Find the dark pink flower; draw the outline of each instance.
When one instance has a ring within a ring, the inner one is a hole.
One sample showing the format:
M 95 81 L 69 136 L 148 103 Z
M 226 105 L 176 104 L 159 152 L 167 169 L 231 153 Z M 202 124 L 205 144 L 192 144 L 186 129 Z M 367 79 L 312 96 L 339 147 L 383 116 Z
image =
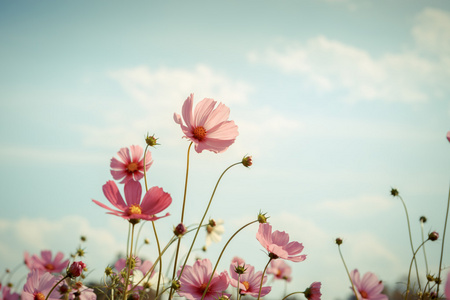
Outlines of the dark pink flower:
M 138 181 L 129 180 L 125 183 L 124 188 L 126 203 L 124 201 L 114 181 L 108 181 L 103 187 L 103 191 L 105 196 L 109 201 L 117 210 L 112 209 L 98 201 L 93 200 L 94 203 L 110 211 L 109 213 L 118 216 L 128 220 L 140 220 L 140 219 L 153 221 L 169 215 L 169 213 L 161 217 L 157 217 L 156 214 L 159 213 L 168 207 L 172 201 L 171 195 L 165 192 L 159 187 L 152 187 L 146 192 L 141 202 L 142 187 Z
M 130 180 L 138 181 L 143 178 L 144 174 L 143 150 L 141 146 L 137 145 L 133 145 L 128 148 L 122 148 L 117 152 L 118 158 L 114 157 L 111 160 L 110 166 L 112 175 L 115 180 L 123 180 L 119 183 L 124 183 Z M 151 154 L 148 150 L 145 157 L 146 169 L 147 172 L 153 162 Z
M 27 276 L 27 282 L 25 283 L 21 297 L 22 300 L 45 300 L 45 299 L 54 285 L 58 282 L 57 278 L 51 274 L 47 272 L 41 272 L 37 269 L 33 269 Z M 53 291 L 48 298 L 50 300 L 58 300 L 60 297 L 57 286 Z
M 321 285 L 321 283 L 319 282 L 313 282 L 310 286 L 310 287 L 305 290 L 304 294 L 307 299 L 312 300 L 320 300 L 322 295 L 320 291 Z
M 33 269 L 37 269 L 41 271 L 53 273 L 59 273 L 63 271 L 67 266 L 69 262 L 68 259 L 63 261 L 64 255 L 61 251 L 57 253 L 54 259 L 52 259 L 52 252 L 49 250 L 42 250 L 41 253 L 41 258 L 34 254 L 31 258 L 31 263 L 26 265 Z
M 237 267 L 241 266 L 237 260 L 230 265 L 230 284 L 237 288 L 239 279 L 239 284 L 240 294 L 247 294 L 253 297 L 258 297 L 261 281 L 262 271 L 255 272 L 254 266 L 248 265 L 244 265 L 245 272 L 240 275 L 237 273 L 235 271 Z M 263 286 L 261 290 L 260 296 L 263 297 L 268 294 L 271 290 L 271 286 Z M 267 276 L 264 276 L 263 283 L 264 285 L 267 280 Z
M 193 94 L 191 94 L 184 103 L 182 108 L 183 122 L 179 114 L 174 113 L 174 119 L 176 123 L 180 125 L 185 137 L 195 143 L 195 149 L 199 154 L 204 150 L 208 150 L 217 153 L 224 152 L 229 146 L 233 144 L 238 134 L 238 128 L 233 121 L 228 121 L 230 109 L 220 102 L 215 109 L 217 102 L 209 98 L 205 98 L 197 104 L 193 113 Z
M 18 300 L 20 295 L 17 293 L 11 293 L 11 290 L 9 286 L 7 285 L 6 285 L 2 287 L 0 283 L 0 299 L 3 300 Z
M 387 296 L 381 293 L 384 287 L 381 281 L 377 277 L 374 273 L 369 272 L 365 273 L 362 279 L 360 279 L 360 272 L 356 269 L 349 273 L 353 283 L 355 287 L 357 294 L 358 292 L 357 298 L 363 300 L 367 299 L 374 300 L 388 300 Z
M 86 268 L 86 265 L 81 261 L 77 262 L 73 262 L 71 266 L 69 268 L 67 274 L 71 277 L 77 277 L 81 275 L 82 273 L 84 268 Z
M 260 223 L 258 233 L 257 231 L 256 237 L 261 244 L 265 249 L 269 251 L 269 256 L 274 259 L 279 258 L 289 260 L 295 262 L 300 262 L 306 260 L 306 255 L 299 255 L 304 248 L 302 244 L 295 241 L 289 243 L 289 235 L 283 231 L 281 232 L 277 230 L 272 233 L 272 227 L 267 223 Z
M 292 280 L 291 273 L 292 273 L 292 269 L 285 261 L 281 260 L 272 260 L 267 270 L 267 274 L 272 274 L 274 275 L 276 279 L 281 279 L 285 280 L 289 282 Z
M 177 293 L 182 297 L 184 297 L 189 300 L 194 300 L 201 299 L 211 276 L 212 272 L 212 267 L 209 259 L 205 259 L 201 260 L 198 260 L 191 266 L 186 265 L 180 279 L 181 286 Z M 225 271 L 219 274 L 215 271 L 212 279 L 205 296 L 204 300 L 214 300 L 223 295 L 229 284 L 229 278 L 227 272 Z M 181 268 L 178 272 L 178 276 L 180 276 Z M 224 294 L 229 297 L 231 294 Z

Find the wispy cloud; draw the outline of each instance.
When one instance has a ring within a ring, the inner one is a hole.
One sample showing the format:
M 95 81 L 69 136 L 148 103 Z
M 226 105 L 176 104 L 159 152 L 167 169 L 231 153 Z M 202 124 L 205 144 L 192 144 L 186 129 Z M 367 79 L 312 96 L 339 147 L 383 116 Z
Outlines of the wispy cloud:
M 325 93 L 339 93 L 346 101 L 377 100 L 411 103 L 424 102 L 442 98 L 450 92 L 447 82 L 450 75 L 450 57 L 448 31 L 450 24 L 450 13 L 433 9 L 427 9 L 419 15 L 412 30 L 412 37 L 416 42 L 410 49 L 397 53 L 387 53 L 379 57 L 375 57 L 363 49 L 321 36 L 310 39 L 304 43 L 282 41 L 281 46 L 269 48 L 264 51 L 256 51 L 249 53 L 249 60 L 254 63 L 267 64 L 287 74 L 298 75 L 318 92 Z M 425 48 L 427 53 L 422 53 Z

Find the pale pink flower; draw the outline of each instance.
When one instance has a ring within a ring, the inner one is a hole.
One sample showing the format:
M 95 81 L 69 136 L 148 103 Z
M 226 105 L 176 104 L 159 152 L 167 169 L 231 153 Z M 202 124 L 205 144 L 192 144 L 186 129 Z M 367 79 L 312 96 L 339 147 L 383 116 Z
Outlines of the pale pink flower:
M 310 286 L 310 287 L 305 290 L 304 294 L 307 299 L 312 300 L 320 300 L 322 295 L 320 291 L 321 285 L 321 283 L 319 282 L 313 282 Z
M 269 256 L 274 259 L 280 258 L 288 260 L 295 262 L 300 262 L 306 260 L 306 255 L 299 255 L 304 248 L 302 244 L 295 241 L 289 242 L 289 235 L 283 231 L 281 232 L 277 230 L 272 233 L 272 227 L 267 223 L 260 223 L 258 233 L 257 231 L 256 237 L 261 244 L 265 249 L 269 251 Z
M 374 300 L 388 300 L 387 296 L 381 293 L 384 287 L 384 286 L 374 273 L 370 272 L 365 273 L 362 279 L 360 279 L 360 272 L 356 269 L 350 272 L 350 276 L 355 287 L 357 294 L 357 298 L 363 300 L 367 299 Z
M 51 274 L 47 272 L 41 272 L 37 269 L 33 269 L 27 276 L 27 282 L 25 283 L 21 297 L 22 300 L 45 300 L 45 299 L 54 285 L 58 282 L 57 278 Z M 48 298 L 50 300 L 58 300 L 60 297 L 57 286 L 53 291 Z
M 11 290 L 9 286 L 7 285 L 6 285 L 2 287 L 0 283 L 0 299 L 3 300 L 18 300 L 20 295 L 17 293 L 11 293 Z
M 123 218 L 129 220 L 140 220 L 140 219 L 153 221 L 169 215 L 169 213 L 161 217 L 157 217 L 156 214 L 159 213 L 168 207 L 172 201 L 171 195 L 165 192 L 159 187 L 152 187 L 146 192 L 141 203 L 142 185 L 137 181 L 130 180 L 125 183 L 124 188 L 126 203 L 124 201 L 114 181 L 108 181 L 103 187 L 103 191 L 105 196 L 109 201 L 117 210 L 112 209 L 98 201 L 93 200 L 94 203 L 110 211 L 109 213 Z
M 195 149 L 199 154 L 204 150 L 208 150 L 217 153 L 224 152 L 229 146 L 233 144 L 238 134 L 238 128 L 233 121 L 227 121 L 230 111 L 228 107 L 221 103 L 215 108 L 217 102 L 209 98 L 205 98 L 197 104 L 193 113 L 193 93 L 184 102 L 182 109 L 183 122 L 179 114 L 174 113 L 174 119 L 176 123 L 180 125 L 185 137 L 195 143 Z
M 115 180 L 123 180 L 119 183 L 124 183 L 130 180 L 138 181 L 143 178 L 144 174 L 143 150 L 141 146 L 137 145 L 132 145 L 128 148 L 124 147 L 117 152 L 118 158 L 114 157 L 111 160 L 110 166 L 111 168 L 111 174 Z M 147 172 L 153 162 L 151 154 L 148 150 L 145 158 L 146 170 Z
M 239 275 L 236 271 L 236 267 L 241 266 L 237 260 L 230 265 L 230 284 L 237 288 L 239 279 L 239 284 L 240 294 L 246 294 L 250 295 L 254 297 L 258 297 L 261 281 L 262 271 L 255 272 L 254 266 L 248 265 L 244 265 L 245 272 Z M 271 290 L 271 286 L 264 286 L 261 288 L 261 292 L 260 296 L 263 297 L 268 294 Z M 263 285 L 267 282 L 267 276 L 264 276 Z
M 267 274 L 272 274 L 274 275 L 276 279 L 281 279 L 285 280 L 289 282 L 292 280 L 291 273 L 292 273 L 292 269 L 285 261 L 281 260 L 272 260 L 267 270 Z
M 72 284 L 72 288 L 68 295 L 70 300 L 75 300 L 73 299 L 82 300 L 94 300 L 98 299 L 92 288 L 89 288 L 82 284 L 82 282 L 76 282 Z
M 180 289 L 176 292 L 182 297 L 184 297 L 189 300 L 194 300 L 201 299 L 211 276 L 212 272 L 212 266 L 209 259 L 205 259 L 201 260 L 197 260 L 193 266 L 186 265 L 180 279 Z M 215 271 L 206 293 L 204 300 L 214 300 L 223 295 L 231 296 L 228 294 L 224 294 L 224 292 L 227 288 L 229 284 L 229 278 L 227 272 L 225 271 L 219 274 Z M 178 276 L 180 276 L 181 268 L 178 272 Z
M 445 295 L 447 299 L 450 299 L 450 271 L 447 276 L 447 279 L 445 287 Z
M 37 269 L 41 271 L 53 273 L 59 273 L 66 269 L 66 268 L 70 260 L 63 260 L 65 255 L 61 252 L 57 253 L 54 259 L 52 259 L 52 252 L 49 250 L 42 250 L 41 253 L 41 258 L 34 254 L 31 258 L 31 263 L 26 265 L 31 269 Z

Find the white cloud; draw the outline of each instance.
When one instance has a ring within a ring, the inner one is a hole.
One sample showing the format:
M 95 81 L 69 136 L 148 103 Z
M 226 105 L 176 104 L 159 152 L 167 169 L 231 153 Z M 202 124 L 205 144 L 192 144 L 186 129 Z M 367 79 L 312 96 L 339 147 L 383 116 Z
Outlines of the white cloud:
M 391 101 L 413 103 L 430 101 L 435 98 L 441 99 L 450 92 L 447 82 L 450 77 L 450 44 L 449 40 L 450 14 L 443 11 L 428 9 L 419 16 L 413 30 L 413 37 L 416 41 L 416 49 L 412 49 L 398 53 L 387 53 L 378 58 L 373 56 L 365 50 L 322 36 L 318 36 L 309 40 L 305 43 L 289 42 L 281 42 L 279 47 L 267 49 L 261 52 L 256 51 L 249 54 L 249 61 L 256 63 L 262 63 L 275 67 L 288 74 L 296 74 L 301 75 L 305 86 L 312 86 L 318 93 L 329 93 L 333 92 L 341 94 L 343 99 L 347 101 L 376 100 Z M 438 56 L 421 55 L 420 50 L 425 48 Z
M 378 213 L 389 210 L 394 204 L 392 200 L 387 197 L 377 196 L 364 195 L 349 199 L 338 199 L 326 200 L 321 202 L 317 205 L 317 209 L 331 212 L 344 217 L 361 217 L 372 216 Z

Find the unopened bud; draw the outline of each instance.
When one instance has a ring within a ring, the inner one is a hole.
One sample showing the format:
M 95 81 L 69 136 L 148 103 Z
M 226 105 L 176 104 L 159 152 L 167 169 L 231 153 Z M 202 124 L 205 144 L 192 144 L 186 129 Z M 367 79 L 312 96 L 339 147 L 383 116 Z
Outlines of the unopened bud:
M 175 227 L 173 231 L 176 236 L 180 237 L 184 235 L 187 231 L 187 229 L 183 223 L 178 224 L 176 227 Z
M 338 239 L 337 237 L 335 241 L 337 245 L 341 245 L 343 243 L 343 239 L 338 237 Z
M 429 234 L 429 238 L 431 241 L 435 241 L 439 238 L 439 234 L 435 231 L 434 231 Z
M 147 144 L 148 145 L 152 147 L 157 146 L 155 145 L 160 145 L 157 142 L 157 137 L 156 139 L 154 135 L 150 136 L 147 133 L 147 138 L 146 136 L 145 140 Z
M 420 222 L 422 223 L 426 223 L 427 222 L 427 218 L 425 216 L 421 216 L 420 218 Z
M 397 189 L 393 188 L 391 190 L 391 195 L 394 196 L 394 197 L 399 195 L 399 193 Z
M 266 213 L 259 212 L 258 216 L 257 218 L 259 223 L 267 223 L 267 218 L 269 217 L 266 217 Z
M 249 167 L 252 166 L 252 156 L 246 156 L 242 159 L 242 163 L 245 167 Z
M 181 286 L 181 284 L 179 280 L 172 280 L 171 286 L 174 290 L 178 290 Z

